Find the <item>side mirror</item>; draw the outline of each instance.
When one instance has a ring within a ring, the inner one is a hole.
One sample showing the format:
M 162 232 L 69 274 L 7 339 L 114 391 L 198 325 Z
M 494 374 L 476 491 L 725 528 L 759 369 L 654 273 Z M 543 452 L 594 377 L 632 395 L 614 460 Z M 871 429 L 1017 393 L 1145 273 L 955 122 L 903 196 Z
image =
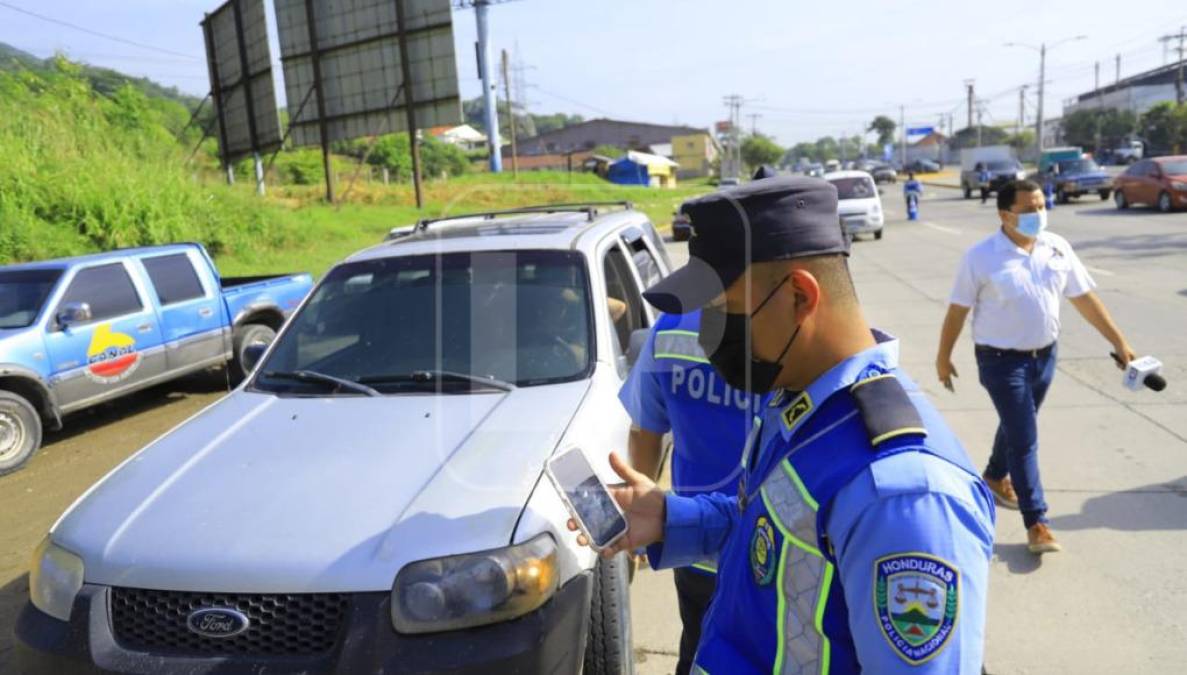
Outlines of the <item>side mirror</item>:
M 243 367 L 245 371 L 249 373 L 254 371 L 260 360 L 268 348 L 269 345 L 265 343 L 253 343 L 244 347 L 242 354 Z
M 628 363 L 631 367 L 636 363 L 646 343 L 650 331 L 647 329 L 636 329 L 630 334 L 627 358 Z
M 60 308 L 56 316 L 57 324 L 63 329 L 79 324 L 91 321 L 93 316 L 89 303 L 81 302 L 72 302 L 63 304 Z

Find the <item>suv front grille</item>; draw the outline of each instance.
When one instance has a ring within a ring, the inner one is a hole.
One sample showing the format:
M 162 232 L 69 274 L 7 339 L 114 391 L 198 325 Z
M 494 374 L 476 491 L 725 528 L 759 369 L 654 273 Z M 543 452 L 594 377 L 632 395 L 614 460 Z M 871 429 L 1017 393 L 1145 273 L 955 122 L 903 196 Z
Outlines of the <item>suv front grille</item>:
M 183 655 L 251 655 L 274 656 L 312 655 L 328 652 L 337 642 L 347 615 L 348 595 L 330 593 L 308 594 L 229 594 L 149 590 L 114 587 L 111 593 L 111 617 L 116 640 L 126 649 L 151 653 Z M 187 627 L 188 616 L 195 610 L 213 607 L 233 608 L 244 614 L 251 621 L 246 631 L 232 637 L 212 638 L 196 634 Z

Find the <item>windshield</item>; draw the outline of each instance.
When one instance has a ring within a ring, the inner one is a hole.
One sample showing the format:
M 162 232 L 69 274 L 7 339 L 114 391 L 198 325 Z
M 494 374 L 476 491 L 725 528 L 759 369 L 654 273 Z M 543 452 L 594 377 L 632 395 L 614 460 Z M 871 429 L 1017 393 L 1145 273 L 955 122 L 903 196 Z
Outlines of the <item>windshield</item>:
M 1018 171 L 1021 167 L 1017 162 L 1009 161 L 992 161 L 988 163 L 988 169 L 991 171 Z
M 1187 175 L 1187 160 L 1176 161 L 1161 163 L 1161 168 L 1164 174 L 1174 176 L 1183 175 Z
M 528 386 L 580 379 L 587 374 L 592 360 L 591 315 L 584 260 L 579 253 L 564 251 L 493 251 L 399 257 L 343 264 L 330 272 L 278 341 L 267 361 L 259 366 L 256 388 L 283 393 L 326 393 L 326 383 L 307 377 L 307 373 L 364 383 L 382 394 L 446 386 L 468 391 L 481 384 L 456 374 Z M 452 378 L 409 376 L 444 371 Z
M 841 200 L 858 199 L 866 199 L 874 197 L 877 193 L 875 186 L 868 177 L 853 177 L 849 178 L 841 178 L 831 179 L 830 181 L 836 188 L 838 192 L 838 198 Z
M 0 271 L 0 329 L 24 328 L 30 325 L 36 320 L 45 301 L 62 274 L 61 270 L 24 270 L 22 271 Z
M 1099 166 L 1093 160 L 1083 159 L 1067 161 L 1059 162 L 1060 173 L 1083 173 L 1099 171 Z

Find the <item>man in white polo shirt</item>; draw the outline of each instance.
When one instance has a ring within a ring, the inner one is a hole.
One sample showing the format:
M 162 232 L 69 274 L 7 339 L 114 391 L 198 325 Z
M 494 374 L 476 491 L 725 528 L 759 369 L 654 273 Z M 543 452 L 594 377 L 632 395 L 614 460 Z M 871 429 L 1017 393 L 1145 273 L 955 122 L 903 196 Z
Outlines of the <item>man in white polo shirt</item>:
M 1136 356 L 1094 290 L 1095 283 L 1066 240 L 1048 231 L 1044 195 L 1039 184 L 1023 180 L 1004 185 L 996 197 L 1002 228 L 970 249 L 961 261 L 943 325 L 936 363 L 938 378 L 951 391 L 956 373 L 950 357 L 969 311 L 973 311 L 973 334 L 980 381 L 989 393 L 1000 419 L 984 478 L 1000 505 L 1021 511 L 1028 535 L 1028 549 L 1035 554 L 1062 550 L 1048 527 L 1038 462 L 1037 413 L 1055 373 L 1061 296 L 1066 298 L 1107 339 L 1124 363 Z

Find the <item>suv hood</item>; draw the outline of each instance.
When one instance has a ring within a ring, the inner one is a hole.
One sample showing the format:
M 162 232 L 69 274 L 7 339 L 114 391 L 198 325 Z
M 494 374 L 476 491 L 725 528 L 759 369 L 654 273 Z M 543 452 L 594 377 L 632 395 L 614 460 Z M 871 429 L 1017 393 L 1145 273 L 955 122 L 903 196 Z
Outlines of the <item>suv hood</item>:
M 88 583 L 170 590 L 238 592 L 352 592 L 389 590 L 400 567 L 415 560 L 509 545 L 517 520 L 551 454 L 589 387 L 585 381 L 489 393 L 374 397 L 286 398 L 239 389 L 127 460 L 76 502 L 51 531 L 54 542 L 82 556 Z
M 1062 181 L 1075 181 L 1089 179 L 1099 179 L 1106 180 L 1111 178 L 1106 171 L 1099 171 L 1065 172 L 1060 174 L 1058 178 Z
M 838 201 L 838 214 L 842 216 L 862 214 L 866 214 L 875 206 L 881 204 L 877 198 L 871 197 L 870 198 L 848 199 Z

